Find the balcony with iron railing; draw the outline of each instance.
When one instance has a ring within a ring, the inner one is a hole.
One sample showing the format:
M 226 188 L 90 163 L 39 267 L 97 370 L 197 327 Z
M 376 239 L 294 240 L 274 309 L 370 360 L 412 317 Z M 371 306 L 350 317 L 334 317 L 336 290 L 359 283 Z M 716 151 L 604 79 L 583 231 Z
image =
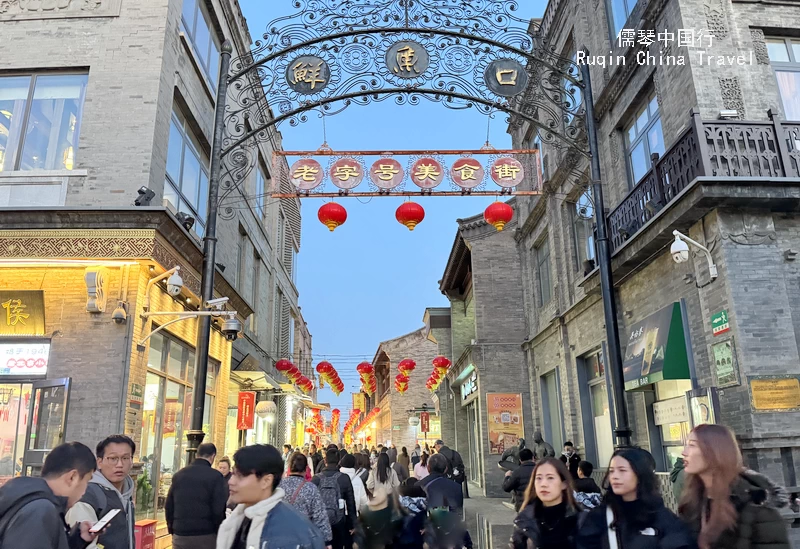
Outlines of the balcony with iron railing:
M 609 235 L 613 255 L 618 252 L 641 231 L 667 206 L 672 204 L 698 179 L 728 181 L 732 179 L 771 180 L 778 178 L 800 178 L 800 122 L 781 122 L 769 111 L 769 121 L 715 120 L 711 121 L 701 120 L 698 110 L 692 110 L 690 127 L 684 130 L 663 156 L 653 155 L 652 167 L 615 209 L 608 216 Z

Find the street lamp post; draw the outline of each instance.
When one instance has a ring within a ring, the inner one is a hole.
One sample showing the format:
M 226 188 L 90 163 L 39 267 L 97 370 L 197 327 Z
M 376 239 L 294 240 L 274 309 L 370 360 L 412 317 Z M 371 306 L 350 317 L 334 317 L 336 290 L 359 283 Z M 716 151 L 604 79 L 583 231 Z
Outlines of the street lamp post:
M 586 124 L 591 158 L 591 176 L 595 221 L 597 229 L 596 245 L 606 332 L 608 354 L 616 419 L 615 436 L 619 447 L 630 446 L 632 432 L 630 428 L 623 383 L 624 378 L 618 327 L 616 304 L 614 294 L 610 246 L 601 179 L 596 123 L 594 115 L 592 90 L 589 66 L 585 63 L 581 65 L 582 79 L 584 83 Z M 588 57 L 588 50 L 584 49 Z
M 225 109 L 228 86 L 228 76 L 232 51 L 232 44 L 226 40 L 221 47 L 219 82 L 216 99 L 214 131 L 212 147 L 206 229 L 204 240 L 203 260 L 201 288 L 201 311 L 206 309 L 206 303 L 213 299 L 214 279 L 215 274 L 216 228 L 221 167 L 221 156 Z M 187 464 L 193 463 L 198 448 L 204 438 L 203 425 L 207 372 L 209 353 L 211 322 L 211 316 L 199 316 L 198 323 L 195 372 L 192 403 L 191 427 L 187 434 L 188 443 L 187 454 Z

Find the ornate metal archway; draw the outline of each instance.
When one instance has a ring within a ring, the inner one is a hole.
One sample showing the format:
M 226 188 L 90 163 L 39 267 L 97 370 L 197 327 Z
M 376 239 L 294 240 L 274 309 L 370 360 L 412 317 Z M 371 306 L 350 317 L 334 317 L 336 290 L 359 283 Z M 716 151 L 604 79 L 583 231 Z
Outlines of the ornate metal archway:
M 581 103 L 583 85 L 578 66 L 539 41 L 537 24 L 517 16 L 518 2 L 505 0 L 294 0 L 295 13 L 272 21 L 252 51 L 232 61 L 228 80 L 231 102 L 227 105 L 221 155 L 225 160 L 226 177 L 222 187 L 229 191 L 255 167 L 258 143 L 270 141 L 277 128 L 285 122 L 295 127 L 309 120 L 309 111 L 325 117 L 336 114 L 353 105 L 367 105 L 393 99 L 397 105 L 416 105 L 427 99 L 452 109 L 473 108 L 487 115 L 503 111 L 512 127 L 528 123 L 537 128 L 542 144 L 565 151 L 569 157 L 587 156 L 588 139 Z

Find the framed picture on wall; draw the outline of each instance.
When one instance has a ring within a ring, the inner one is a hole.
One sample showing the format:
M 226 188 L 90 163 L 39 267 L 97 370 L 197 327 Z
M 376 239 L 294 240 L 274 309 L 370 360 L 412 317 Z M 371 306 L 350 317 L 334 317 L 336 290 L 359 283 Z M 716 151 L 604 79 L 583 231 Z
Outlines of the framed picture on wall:
M 740 385 L 741 383 L 733 336 L 728 339 L 712 344 L 712 363 L 715 381 L 718 388 L 723 388 Z

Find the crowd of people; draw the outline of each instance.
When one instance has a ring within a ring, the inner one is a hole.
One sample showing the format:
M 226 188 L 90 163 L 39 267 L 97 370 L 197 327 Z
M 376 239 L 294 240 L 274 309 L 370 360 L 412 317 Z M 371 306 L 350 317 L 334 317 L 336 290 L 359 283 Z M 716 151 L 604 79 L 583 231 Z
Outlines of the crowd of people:
M 219 457 L 214 444 L 201 444 L 194 461 L 174 475 L 165 503 L 166 523 L 175 549 L 460 549 L 473 547 L 464 523 L 462 483 L 465 475 L 462 457 L 440 440 L 431 448 L 362 447 L 284 448 L 258 444 L 241 448 L 231 458 Z M 690 433 L 674 482 L 681 482 L 678 514 L 667 509 L 661 496 L 652 454 L 638 447 L 619 448 L 612 456 L 601 489 L 592 478 L 593 468 L 568 441 L 560 458 L 540 439 L 531 450 L 521 442 L 500 464 L 510 464 L 502 487 L 514 495 L 516 514 L 509 549 L 790 549 L 787 528 L 779 509 L 789 502 L 785 492 L 757 473 L 744 468 L 734 434 L 722 425 L 700 425 Z M 47 455 L 39 477 L 16 477 L 0 488 L 0 548 L 27 549 L 134 549 L 135 510 L 130 472 L 136 450 L 135 442 L 122 434 L 101 440 L 94 453 L 81 443 L 62 444 Z M 117 513 L 104 527 L 101 519 L 110 513 Z

